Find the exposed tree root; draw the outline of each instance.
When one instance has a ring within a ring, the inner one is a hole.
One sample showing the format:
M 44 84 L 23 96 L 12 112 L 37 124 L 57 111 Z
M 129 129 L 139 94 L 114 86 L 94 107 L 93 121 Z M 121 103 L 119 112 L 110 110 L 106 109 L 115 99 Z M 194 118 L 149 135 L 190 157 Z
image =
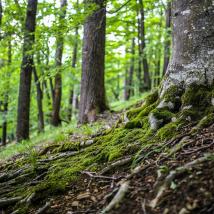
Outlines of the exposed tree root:
M 121 179 L 121 177 L 117 178 L 118 177 L 112 177 L 108 176 L 98 175 L 96 173 L 85 171 L 83 171 L 82 174 L 85 174 L 91 177 L 92 178 L 98 178 L 102 179 L 115 180 Z
M 0 207 L 3 207 L 11 205 L 16 203 L 22 199 L 22 197 L 13 197 L 15 198 L 11 198 L 1 199 L 0 202 Z
M 46 212 L 44 211 L 48 211 L 47 210 L 50 206 L 50 202 L 46 202 L 46 204 L 37 211 L 36 212 L 35 214 L 41 214 Z
M 132 158 L 131 157 L 127 157 L 127 158 L 117 161 L 106 167 L 102 170 L 100 174 L 102 175 L 105 174 L 113 169 L 117 167 L 122 166 L 131 162 Z
M 181 174 L 190 169 L 194 166 L 198 164 L 205 162 L 203 161 L 207 161 L 211 158 L 213 158 L 213 154 L 207 154 L 206 156 L 202 157 L 199 158 L 186 164 L 183 166 L 177 168 L 169 173 L 169 174 L 165 179 L 160 187 L 156 196 L 152 201 L 150 201 L 149 205 L 151 208 L 155 208 L 158 204 L 158 203 L 163 195 L 165 191 L 169 186 L 175 177 Z
M 106 208 L 101 211 L 102 214 L 110 212 L 113 208 L 117 207 L 122 201 L 125 195 L 128 191 L 130 181 L 124 181 L 121 185 L 117 193 L 110 203 L 108 204 Z
M 42 159 L 38 161 L 40 162 L 49 162 L 54 161 L 59 159 L 68 157 L 73 156 L 79 153 L 81 151 L 70 151 L 72 152 L 67 152 L 59 154 L 60 155 L 53 156 L 47 159 Z

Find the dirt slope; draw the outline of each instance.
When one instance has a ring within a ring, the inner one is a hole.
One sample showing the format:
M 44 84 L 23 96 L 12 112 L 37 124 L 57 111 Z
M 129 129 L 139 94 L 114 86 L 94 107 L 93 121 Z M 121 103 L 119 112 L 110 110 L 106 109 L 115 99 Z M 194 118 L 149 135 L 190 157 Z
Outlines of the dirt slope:
M 155 101 L 150 98 L 148 103 L 124 113 L 113 115 L 113 124 L 107 119 L 108 127 L 90 137 L 71 137 L 69 142 L 51 144 L 44 148 L 40 148 L 35 154 L 26 154 L 10 160 L 0 166 L 0 212 L 5 213 L 60 213 L 64 214 L 83 213 L 142 213 L 161 214 L 174 213 L 178 214 L 197 213 L 214 213 L 214 124 L 210 121 L 202 127 L 196 124 L 202 124 L 192 120 L 175 127 L 175 122 L 170 120 L 156 132 L 151 132 L 148 125 L 148 114 L 154 106 Z M 180 113 L 169 117 L 181 118 Z

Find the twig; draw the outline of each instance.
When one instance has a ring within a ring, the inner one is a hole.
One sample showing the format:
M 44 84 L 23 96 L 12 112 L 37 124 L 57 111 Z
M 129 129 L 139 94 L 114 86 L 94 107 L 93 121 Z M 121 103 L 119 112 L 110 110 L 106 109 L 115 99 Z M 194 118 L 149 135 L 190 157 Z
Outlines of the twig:
M 130 2 L 132 1 L 130 0 L 127 1 L 122 5 L 114 11 L 107 11 L 107 13 L 112 14 L 113 14 L 118 12 Z

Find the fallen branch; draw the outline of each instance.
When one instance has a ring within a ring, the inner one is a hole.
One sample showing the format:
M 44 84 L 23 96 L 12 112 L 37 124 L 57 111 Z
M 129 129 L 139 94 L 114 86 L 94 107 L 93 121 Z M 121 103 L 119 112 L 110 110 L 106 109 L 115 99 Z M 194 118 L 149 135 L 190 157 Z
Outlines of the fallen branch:
M 103 214 L 108 213 L 110 211 L 114 208 L 118 206 L 119 204 L 120 203 L 121 203 L 125 195 L 128 191 L 129 185 L 129 181 L 124 181 L 121 185 L 117 193 L 110 203 L 109 203 L 105 209 L 100 212 Z

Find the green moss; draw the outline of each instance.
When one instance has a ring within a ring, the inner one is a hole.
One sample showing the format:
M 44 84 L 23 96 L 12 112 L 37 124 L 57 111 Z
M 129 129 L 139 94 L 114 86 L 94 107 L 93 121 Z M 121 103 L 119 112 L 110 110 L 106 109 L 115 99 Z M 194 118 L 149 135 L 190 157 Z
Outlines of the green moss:
M 182 93 L 183 95 L 183 90 L 182 88 L 175 85 L 173 85 L 167 89 L 164 95 L 164 99 L 167 101 L 171 101 L 172 102 L 177 100 L 177 98 L 181 97 Z
M 133 119 L 127 123 L 126 122 L 125 128 L 129 129 L 138 128 L 142 128 L 147 129 L 149 127 L 148 118 L 149 117 L 147 117 L 150 112 L 155 108 L 157 104 L 155 103 L 154 103 L 149 106 L 141 108 L 141 111 L 138 111 L 138 113 L 134 118 L 132 117 Z
M 214 113 L 212 113 L 204 117 L 199 121 L 198 126 L 200 128 L 205 128 L 213 124 L 214 122 Z
M 203 85 L 191 84 L 186 90 L 182 97 L 182 106 L 190 106 L 190 105 L 202 111 L 208 107 L 211 103 L 211 89 L 208 87 Z
M 143 106 L 129 110 L 126 114 L 128 119 L 130 120 L 136 117 L 139 113 L 145 109 L 145 106 Z
M 173 116 L 174 118 L 175 114 L 167 110 L 163 109 L 155 109 L 151 111 L 156 119 L 164 121 L 161 123 L 164 124 L 165 124 L 170 122 Z
M 69 151 L 78 151 L 80 146 L 80 143 L 78 142 L 67 142 L 63 143 L 57 148 L 52 151 L 55 153 Z
M 179 111 L 178 117 L 180 122 L 194 121 L 198 120 L 201 116 L 201 114 L 198 110 L 194 108 L 189 108 L 191 109 L 183 109 L 180 113 Z
M 172 122 L 159 129 L 157 133 L 157 138 L 159 138 L 162 142 L 167 140 L 171 139 L 177 135 L 178 131 L 178 127 L 177 123 Z
M 145 99 L 145 104 L 146 106 L 150 106 L 151 105 L 157 101 L 159 97 L 158 90 L 155 90 L 155 91 L 148 95 Z

